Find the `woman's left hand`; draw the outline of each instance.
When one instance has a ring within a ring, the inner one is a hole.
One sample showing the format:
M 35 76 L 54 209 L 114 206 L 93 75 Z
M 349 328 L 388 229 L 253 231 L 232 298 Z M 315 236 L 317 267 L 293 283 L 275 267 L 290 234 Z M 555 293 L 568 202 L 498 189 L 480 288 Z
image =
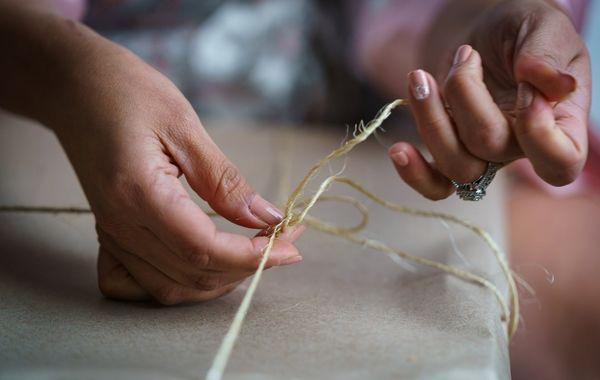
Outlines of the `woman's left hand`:
M 450 179 L 460 183 L 472 182 L 483 174 L 488 162 L 505 164 L 524 157 L 530 160 L 537 174 L 549 184 L 560 186 L 573 182 L 582 169 L 587 156 L 587 128 L 591 94 L 590 63 L 586 48 L 568 16 L 547 0 L 514 0 L 503 2 L 485 15 L 470 32 L 469 45 L 462 45 L 457 50 L 442 87 L 438 86 L 433 76 L 422 70 L 409 73 L 409 88 L 411 108 L 417 123 L 419 132 L 434 161 L 430 163 L 411 145 L 405 142 L 396 143 L 389 152 L 400 176 L 413 188 L 428 198 L 436 200 L 446 198 L 455 191 Z

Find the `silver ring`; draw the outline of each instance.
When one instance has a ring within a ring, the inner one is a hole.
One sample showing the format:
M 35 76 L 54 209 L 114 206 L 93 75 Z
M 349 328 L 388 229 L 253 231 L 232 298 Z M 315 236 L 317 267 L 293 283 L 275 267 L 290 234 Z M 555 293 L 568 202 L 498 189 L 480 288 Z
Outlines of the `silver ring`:
M 500 167 L 499 165 L 488 161 L 486 170 L 483 175 L 471 182 L 465 183 L 459 183 L 454 180 L 450 179 L 451 182 L 455 188 L 460 199 L 467 201 L 480 201 L 486 194 L 486 189 L 491 183 Z

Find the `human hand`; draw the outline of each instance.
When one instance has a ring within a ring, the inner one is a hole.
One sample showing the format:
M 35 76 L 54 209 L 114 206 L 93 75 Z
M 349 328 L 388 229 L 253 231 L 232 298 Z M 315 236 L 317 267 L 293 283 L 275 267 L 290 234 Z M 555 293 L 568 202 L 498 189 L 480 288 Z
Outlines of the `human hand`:
M 99 241 L 98 276 L 100 290 L 107 297 L 128 300 L 152 298 L 165 305 L 202 301 L 218 297 L 230 291 L 257 268 L 268 240 L 265 236 L 248 237 L 219 231 L 211 220 L 189 196 L 177 177 L 184 175 L 191 186 L 218 213 L 233 223 L 250 228 L 263 229 L 278 223 L 283 216 L 276 208 L 254 192 L 237 169 L 211 140 L 189 103 L 170 81 L 126 50 L 107 42 L 101 44 L 75 66 L 72 74 L 73 80 L 66 84 L 69 102 L 63 111 L 65 117 L 56 116 L 53 128 L 75 169 L 95 216 Z M 302 259 L 293 243 L 303 231 L 303 226 L 289 231 L 276 240 L 266 267 L 295 263 Z
M 439 88 L 433 76 L 421 70 L 409 74 L 411 108 L 417 123 L 419 132 L 434 161 L 430 164 L 411 144 L 400 142 L 391 147 L 389 153 L 400 175 L 406 183 L 428 198 L 436 200 L 448 197 L 454 190 L 449 178 L 461 183 L 474 180 L 484 173 L 487 161 L 504 164 L 523 157 L 530 160 L 537 174 L 548 183 L 559 186 L 572 182 L 581 171 L 587 156 L 587 126 L 591 93 L 590 63 L 586 47 L 567 16 L 549 1 L 539 0 L 513 0 L 502 2 L 482 15 L 478 23 L 468 31 L 465 41 L 471 44 L 458 47 L 443 86 Z

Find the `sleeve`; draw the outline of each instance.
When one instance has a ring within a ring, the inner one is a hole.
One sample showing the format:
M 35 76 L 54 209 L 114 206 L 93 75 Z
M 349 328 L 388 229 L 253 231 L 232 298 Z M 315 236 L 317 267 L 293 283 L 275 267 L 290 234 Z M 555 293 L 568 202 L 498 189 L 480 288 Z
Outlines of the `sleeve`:
M 588 4 L 588 0 L 555 0 L 556 3 L 563 8 L 567 12 L 573 21 L 578 31 L 581 32 L 582 27 L 585 20 L 586 13 L 585 12 Z
M 417 66 L 418 52 L 421 41 L 428 29 L 430 24 L 440 8 L 445 4 L 447 0 L 430 0 L 426 1 L 420 0 L 366 0 L 362 1 L 355 1 L 351 10 L 351 16 L 355 25 L 353 38 L 351 44 L 352 61 L 354 62 L 354 69 L 360 77 L 364 77 L 370 64 L 369 60 L 372 56 L 372 52 L 377 51 L 392 38 L 401 34 L 403 45 L 401 66 L 412 70 Z
M 65 17 L 75 20 L 81 21 L 84 17 L 87 6 L 87 0 L 43 0 L 43 3 L 45 3 L 58 14 Z

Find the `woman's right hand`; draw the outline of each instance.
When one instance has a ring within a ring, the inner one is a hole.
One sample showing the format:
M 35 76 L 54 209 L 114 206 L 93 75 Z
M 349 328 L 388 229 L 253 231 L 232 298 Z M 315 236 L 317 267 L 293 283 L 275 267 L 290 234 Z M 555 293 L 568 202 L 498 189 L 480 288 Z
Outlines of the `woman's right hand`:
M 250 187 L 239 171 L 212 141 L 189 103 L 169 80 L 126 50 L 96 35 L 93 46 L 77 59 L 63 88 L 63 108 L 51 117 L 52 126 L 72 163 L 95 216 L 99 241 L 98 276 L 100 290 L 107 297 L 128 300 L 136 300 L 151 297 L 163 304 L 174 304 L 209 300 L 227 293 L 256 270 L 268 239 L 262 235 L 252 238 L 219 231 L 213 222 L 189 196 L 177 177 L 184 175 L 191 186 L 217 213 L 235 224 L 259 230 L 277 224 L 283 215 Z M 300 227 L 286 233 L 276 240 L 267 267 L 299 262 L 302 258 L 292 244 L 304 229 Z M 88 33 L 85 27 L 76 23 L 77 32 Z

